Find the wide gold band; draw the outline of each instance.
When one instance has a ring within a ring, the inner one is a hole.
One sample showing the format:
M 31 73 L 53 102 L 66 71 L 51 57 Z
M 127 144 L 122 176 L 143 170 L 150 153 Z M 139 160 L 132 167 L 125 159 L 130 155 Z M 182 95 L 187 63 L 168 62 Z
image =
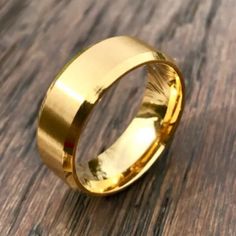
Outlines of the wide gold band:
M 59 176 L 74 189 L 79 189 L 89 194 L 100 195 L 105 195 L 116 192 L 131 184 L 147 170 L 161 154 L 172 136 L 180 118 L 183 108 L 184 93 L 182 76 L 175 64 L 163 54 L 153 48 L 138 40 L 127 36 L 122 36 L 107 39 L 91 47 L 78 56 L 64 68 L 51 85 L 44 100 L 40 111 L 37 136 L 38 146 L 43 161 Z M 147 81 L 142 101 L 137 115 L 118 139 L 105 151 L 87 161 L 81 160 L 78 155 L 81 134 L 86 125 L 92 111 L 104 94 L 116 81 L 123 79 L 132 71 L 142 67 L 146 69 Z

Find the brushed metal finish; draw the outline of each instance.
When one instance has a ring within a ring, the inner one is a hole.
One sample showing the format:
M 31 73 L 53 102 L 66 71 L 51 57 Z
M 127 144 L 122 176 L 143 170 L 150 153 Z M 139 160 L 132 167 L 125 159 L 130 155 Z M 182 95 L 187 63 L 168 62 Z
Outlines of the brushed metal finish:
M 173 135 L 179 121 L 183 108 L 184 92 L 182 75 L 172 60 L 139 40 L 128 36 L 120 36 L 108 39 L 96 44 L 77 56 L 72 62 L 68 64 L 56 78 L 47 92 L 40 111 L 37 136 L 39 151 L 43 160 L 51 169 L 74 189 L 79 189 L 89 194 L 96 195 L 107 195 L 121 190 L 132 183 L 148 170 L 163 151 Z M 142 67 L 146 70 L 146 85 L 143 97 L 137 114 L 119 138 L 104 151 L 86 161 L 82 160 L 78 154 L 81 134 L 88 125 L 89 118 L 93 110 L 102 98 L 104 93 L 117 81 L 124 79 L 136 69 Z

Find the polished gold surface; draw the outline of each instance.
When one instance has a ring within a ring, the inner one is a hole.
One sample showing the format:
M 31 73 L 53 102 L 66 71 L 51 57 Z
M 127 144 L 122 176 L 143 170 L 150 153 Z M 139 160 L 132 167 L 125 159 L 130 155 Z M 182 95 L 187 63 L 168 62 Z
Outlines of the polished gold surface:
M 51 169 L 74 189 L 79 189 L 89 194 L 98 195 L 107 195 L 118 191 L 129 185 L 142 175 L 155 161 L 163 151 L 172 136 L 180 118 L 183 108 L 183 80 L 180 72 L 173 62 L 163 54 L 135 38 L 121 36 L 105 40 L 91 47 L 78 56 L 59 74 L 50 87 L 40 110 L 37 136 L 39 150 L 43 160 Z M 89 118 L 95 106 L 102 98 L 104 94 L 116 81 L 124 79 L 138 68 L 143 68 L 146 72 L 146 82 L 143 97 L 136 115 L 127 128 L 113 144 L 97 156 L 83 159 L 80 155 L 80 139 L 85 127 L 89 128 Z

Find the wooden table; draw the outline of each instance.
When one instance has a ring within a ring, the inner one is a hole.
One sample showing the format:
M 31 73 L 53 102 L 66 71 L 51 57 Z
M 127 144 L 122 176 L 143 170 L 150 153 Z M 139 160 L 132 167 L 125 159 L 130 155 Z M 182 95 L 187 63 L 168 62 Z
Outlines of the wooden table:
M 236 67 L 236 0 L 213 0 L 199 1 L 187 0 L 177 1 L 165 0 L 113 1 L 107 0 L 93 1 L 63 0 L 59 1 L 47 0 L 36 1 L 22 0 L 0 0 L 0 115 L 0 236 L 12 235 L 16 236 L 33 235 L 143 235 L 204 235 L 236 235 Z M 185 111 L 171 147 L 161 160 L 155 164 L 145 176 L 126 190 L 114 196 L 101 198 L 89 197 L 71 190 L 41 163 L 36 147 L 35 134 L 38 109 L 48 87 L 59 70 L 71 57 L 90 44 L 111 36 L 124 34 L 136 36 L 175 57 L 185 76 L 187 94 Z

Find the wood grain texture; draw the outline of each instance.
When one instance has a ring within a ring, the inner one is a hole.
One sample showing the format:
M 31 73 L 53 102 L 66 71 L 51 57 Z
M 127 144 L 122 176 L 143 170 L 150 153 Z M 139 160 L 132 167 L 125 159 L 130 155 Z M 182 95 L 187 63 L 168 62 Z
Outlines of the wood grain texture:
M 164 0 L 115 1 L 43 0 L 39 1 L 21 0 L 0 0 L 0 159 L 0 235 L 38 235 L 181 235 L 213 235 L 226 236 L 236 234 L 236 97 L 236 62 L 235 58 L 236 46 L 236 0 L 212 0 L 200 1 L 184 0 L 178 1 Z M 171 147 L 159 162 L 155 164 L 145 176 L 125 191 L 114 196 L 103 198 L 93 198 L 71 191 L 40 162 L 35 143 L 36 118 L 39 107 L 47 88 L 60 68 L 81 49 L 104 38 L 125 34 L 136 36 L 176 58 L 185 76 L 187 93 L 185 110 L 179 127 Z

